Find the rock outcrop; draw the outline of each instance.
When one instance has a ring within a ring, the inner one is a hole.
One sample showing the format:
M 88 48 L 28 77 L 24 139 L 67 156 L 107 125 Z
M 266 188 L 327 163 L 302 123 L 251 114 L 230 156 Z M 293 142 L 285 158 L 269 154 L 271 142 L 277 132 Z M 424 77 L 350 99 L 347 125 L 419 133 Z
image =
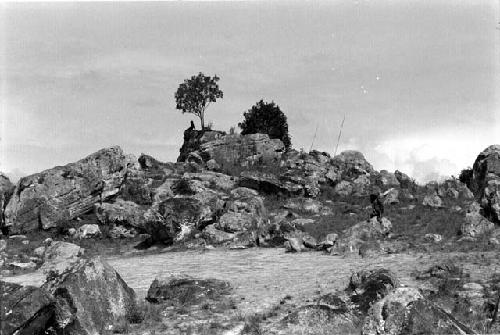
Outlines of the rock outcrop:
M 392 335 L 415 334 L 475 334 L 472 330 L 456 320 L 449 314 L 426 299 L 421 294 L 416 288 L 396 288 L 382 299 L 375 303 L 371 308 L 365 320 L 362 331 L 362 335 Z
M 117 272 L 102 259 L 97 257 L 89 259 L 83 259 L 76 263 L 61 274 L 53 277 L 49 277 L 47 282 L 41 288 L 52 294 L 56 301 L 57 305 L 54 318 L 54 327 L 62 333 L 68 334 L 85 335 L 101 334 L 106 331 L 112 331 L 114 326 L 119 319 L 126 318 L 136 309 L 135 293 L 123 280 Z
M 284 144 L 278 139 L 270 139 L 268 135 L 264 134 L 252 134 L 244 135 L 234 134 L 226 135 L 225 133 L 216 131 L 202 131 L 192 130 L 185 133 L 184 143 L 180 150 L 180 154 L 177 161 L 179 162 L 192 161 L 198 164 L 202 164 L 213 159 L 224 172 L 238 166 L 261 165 L 266 163 L 279 161 L 285 149 Z
M 103 201 L 119 192 L 129 165 L 132 163 L 132 158 L 125 155 L 120 147 L 103 149 L 77 162 L 43 171 L 43 172 L 22 178 L 17 184 L 10 200 L 5 210 L 5 226 L 8 226 L 13 233 L 19 233 L 42 229 L 56 228 L 61 222 L 72 219 L 91 210 L 97 202 Z
M 491 221 L 495 223 L 500 223 L 500 145 L 491 145 L 479 154 L 474 163 L 473 168 L 473 175 L 471 185 L 472 190 L 476 199 L 481 205 L 483 212 L 482 214 Z
M 205 279 L 195 278 L 187 276 L 182 277 L 156 278 L 150 286 L 146 296 L 146 300 L 153 303 L 165 303 L 170 304 L 181 303 L 184 305 L 191 305 L 195 304 L 200 305 L 208 300 L 215 299 L 223 295 L 229 294 L 232 290 L 230 284 L 226 281 L 215 279 Z
M 54 297 L 48 291 L 32 286 L 26 286 L 0 281 L 0 297 L 1 301 L 0 308 L 0 334 L 4 334 L 8 335 L 13 334 L 25 335 L 38 334 L 44 334 L 46 329 L 49 327 L 55 311 L 56 305 Z

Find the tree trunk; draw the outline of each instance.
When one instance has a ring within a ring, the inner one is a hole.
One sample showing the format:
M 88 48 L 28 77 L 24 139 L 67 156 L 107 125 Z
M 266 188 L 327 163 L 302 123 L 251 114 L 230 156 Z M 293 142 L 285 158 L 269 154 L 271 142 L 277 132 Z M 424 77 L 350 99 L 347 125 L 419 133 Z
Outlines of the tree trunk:
M 204 122 L 204 112 L 201 112 L 200 115 L 201 126 L 201 130 L 204 130 L 205 129 Z

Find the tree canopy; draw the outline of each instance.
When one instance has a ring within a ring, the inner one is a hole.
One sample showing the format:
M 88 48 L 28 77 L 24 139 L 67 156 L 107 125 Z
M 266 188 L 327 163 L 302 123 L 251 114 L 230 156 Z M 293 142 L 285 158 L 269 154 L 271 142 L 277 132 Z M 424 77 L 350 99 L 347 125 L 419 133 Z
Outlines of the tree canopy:
M 214 77 L 206 76 L 200 72 L 198 75 L 194 76 L 180 84 L 175 94 L 176 104 L 176 108 L 182 110 L 182 113 L 191 113 L 197 115 L 200 119 L 201 129 L 205 129 L 204 121 L 205 117 L 204 114 L 210 103 L 215 102 L 217 98 L 223 98 L 223 93 L 219 88 L 217 82 L 221 79 L 214 74 Z
M 267 103 L 260 99 L 251 109 L 244 113 L 244 120 L 237 125 L 242 129 L 241 135 L 259 133 L 268 134 L 271 139 L 280 139 L 284 144 L 287 150 L 292 145 L 288 131 L 287 117 L 274 102 Z

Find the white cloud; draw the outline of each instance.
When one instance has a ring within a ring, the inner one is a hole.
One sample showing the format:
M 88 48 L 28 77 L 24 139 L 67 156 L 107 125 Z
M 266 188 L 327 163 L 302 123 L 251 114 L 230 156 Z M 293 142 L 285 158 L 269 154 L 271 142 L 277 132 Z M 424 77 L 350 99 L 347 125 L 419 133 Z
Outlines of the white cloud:
M 408 174 L 422 183 L 432 180 L 439 180 L 453 175 L 457 176 L 462 169 L 473 165 L 474 161 L 479 153 L 488 146 L 500 142 L 499 136 L 494 133 L 494 129 L 482 129 L 480 134 L 472 131 L 448 129 L 434 132 L 426 132 L 384 140 L 374 147 L 373 151 L 369 151 L 368 158 L 377 169 L 400 170 Z

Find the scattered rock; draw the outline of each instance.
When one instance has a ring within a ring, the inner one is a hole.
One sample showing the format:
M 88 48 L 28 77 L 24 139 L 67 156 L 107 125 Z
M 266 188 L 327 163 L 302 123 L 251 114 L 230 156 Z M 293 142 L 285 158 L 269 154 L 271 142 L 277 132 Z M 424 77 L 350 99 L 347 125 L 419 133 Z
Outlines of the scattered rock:
M 426 195 L 423 200 L 422 203 L 423 206 L 426 206 L 434 208 L 439 208 L 443 207 L 443 202 L 441 198 L 436 194 L 432 194 L 434 195 Z
M 351 182 L 345 180 L 341 180 L 334 188 L 334 192 L 339 195 L 345 197 L 346 197 L 352 194 L 353 190 L 353 186 Z
M 399 192 L 397 189 L 393 188 L 392 188 L 385 192 L 384 193 L 384 199 L 383 203 L 387 205 L 391 205 L 399 203 Z
M 9 263 L 9 266 L 14 268 L 24 270 L 28 270 L 35 269 L 36 267 L 36 263 L 32 262 L 13 262 Z
M 7 240 L 1 239 L 0 242 L 0 252 L 4 251 L 7 247 Z
M 85 224 L 78 228 L 78 229 L 76 233 L 76 237 L 85 239 L 88 238 L 93 238 L 101 236 L 101 232 L 99 226 L 96 224 Z
M 413 181 L 409 176 L 405 174 L 398 170 L 396 170 L 394 174 L 399 183 L 400 187 L 403 189 L 407 189 L 412 188 L 415 183 Z
M 109 237 L 113 239 L 133 238 L 137 235 L 137 231 L 133 228 L 127 229 L 129 228 L 127 228 L 123 226 L 119 225 L 111 228 L 108 233 Z
M 34 254 L 39 257 L 43 257 L 44 254 L 46 249 L 45 246 L 41 246 L 34 249 Z
M 428 241 L 432 242 L 437 243 L 441 242 L 443 238 L 442 239 L 442 235 L 438 234 L 425 234 L 424 238 Z
M 302 245 L 302 240 L 301 242 L 299 238 L 289 237 L 286 242 L 285 240 L 284 246 L 287 252 L 301 252 L 303 248 Z

